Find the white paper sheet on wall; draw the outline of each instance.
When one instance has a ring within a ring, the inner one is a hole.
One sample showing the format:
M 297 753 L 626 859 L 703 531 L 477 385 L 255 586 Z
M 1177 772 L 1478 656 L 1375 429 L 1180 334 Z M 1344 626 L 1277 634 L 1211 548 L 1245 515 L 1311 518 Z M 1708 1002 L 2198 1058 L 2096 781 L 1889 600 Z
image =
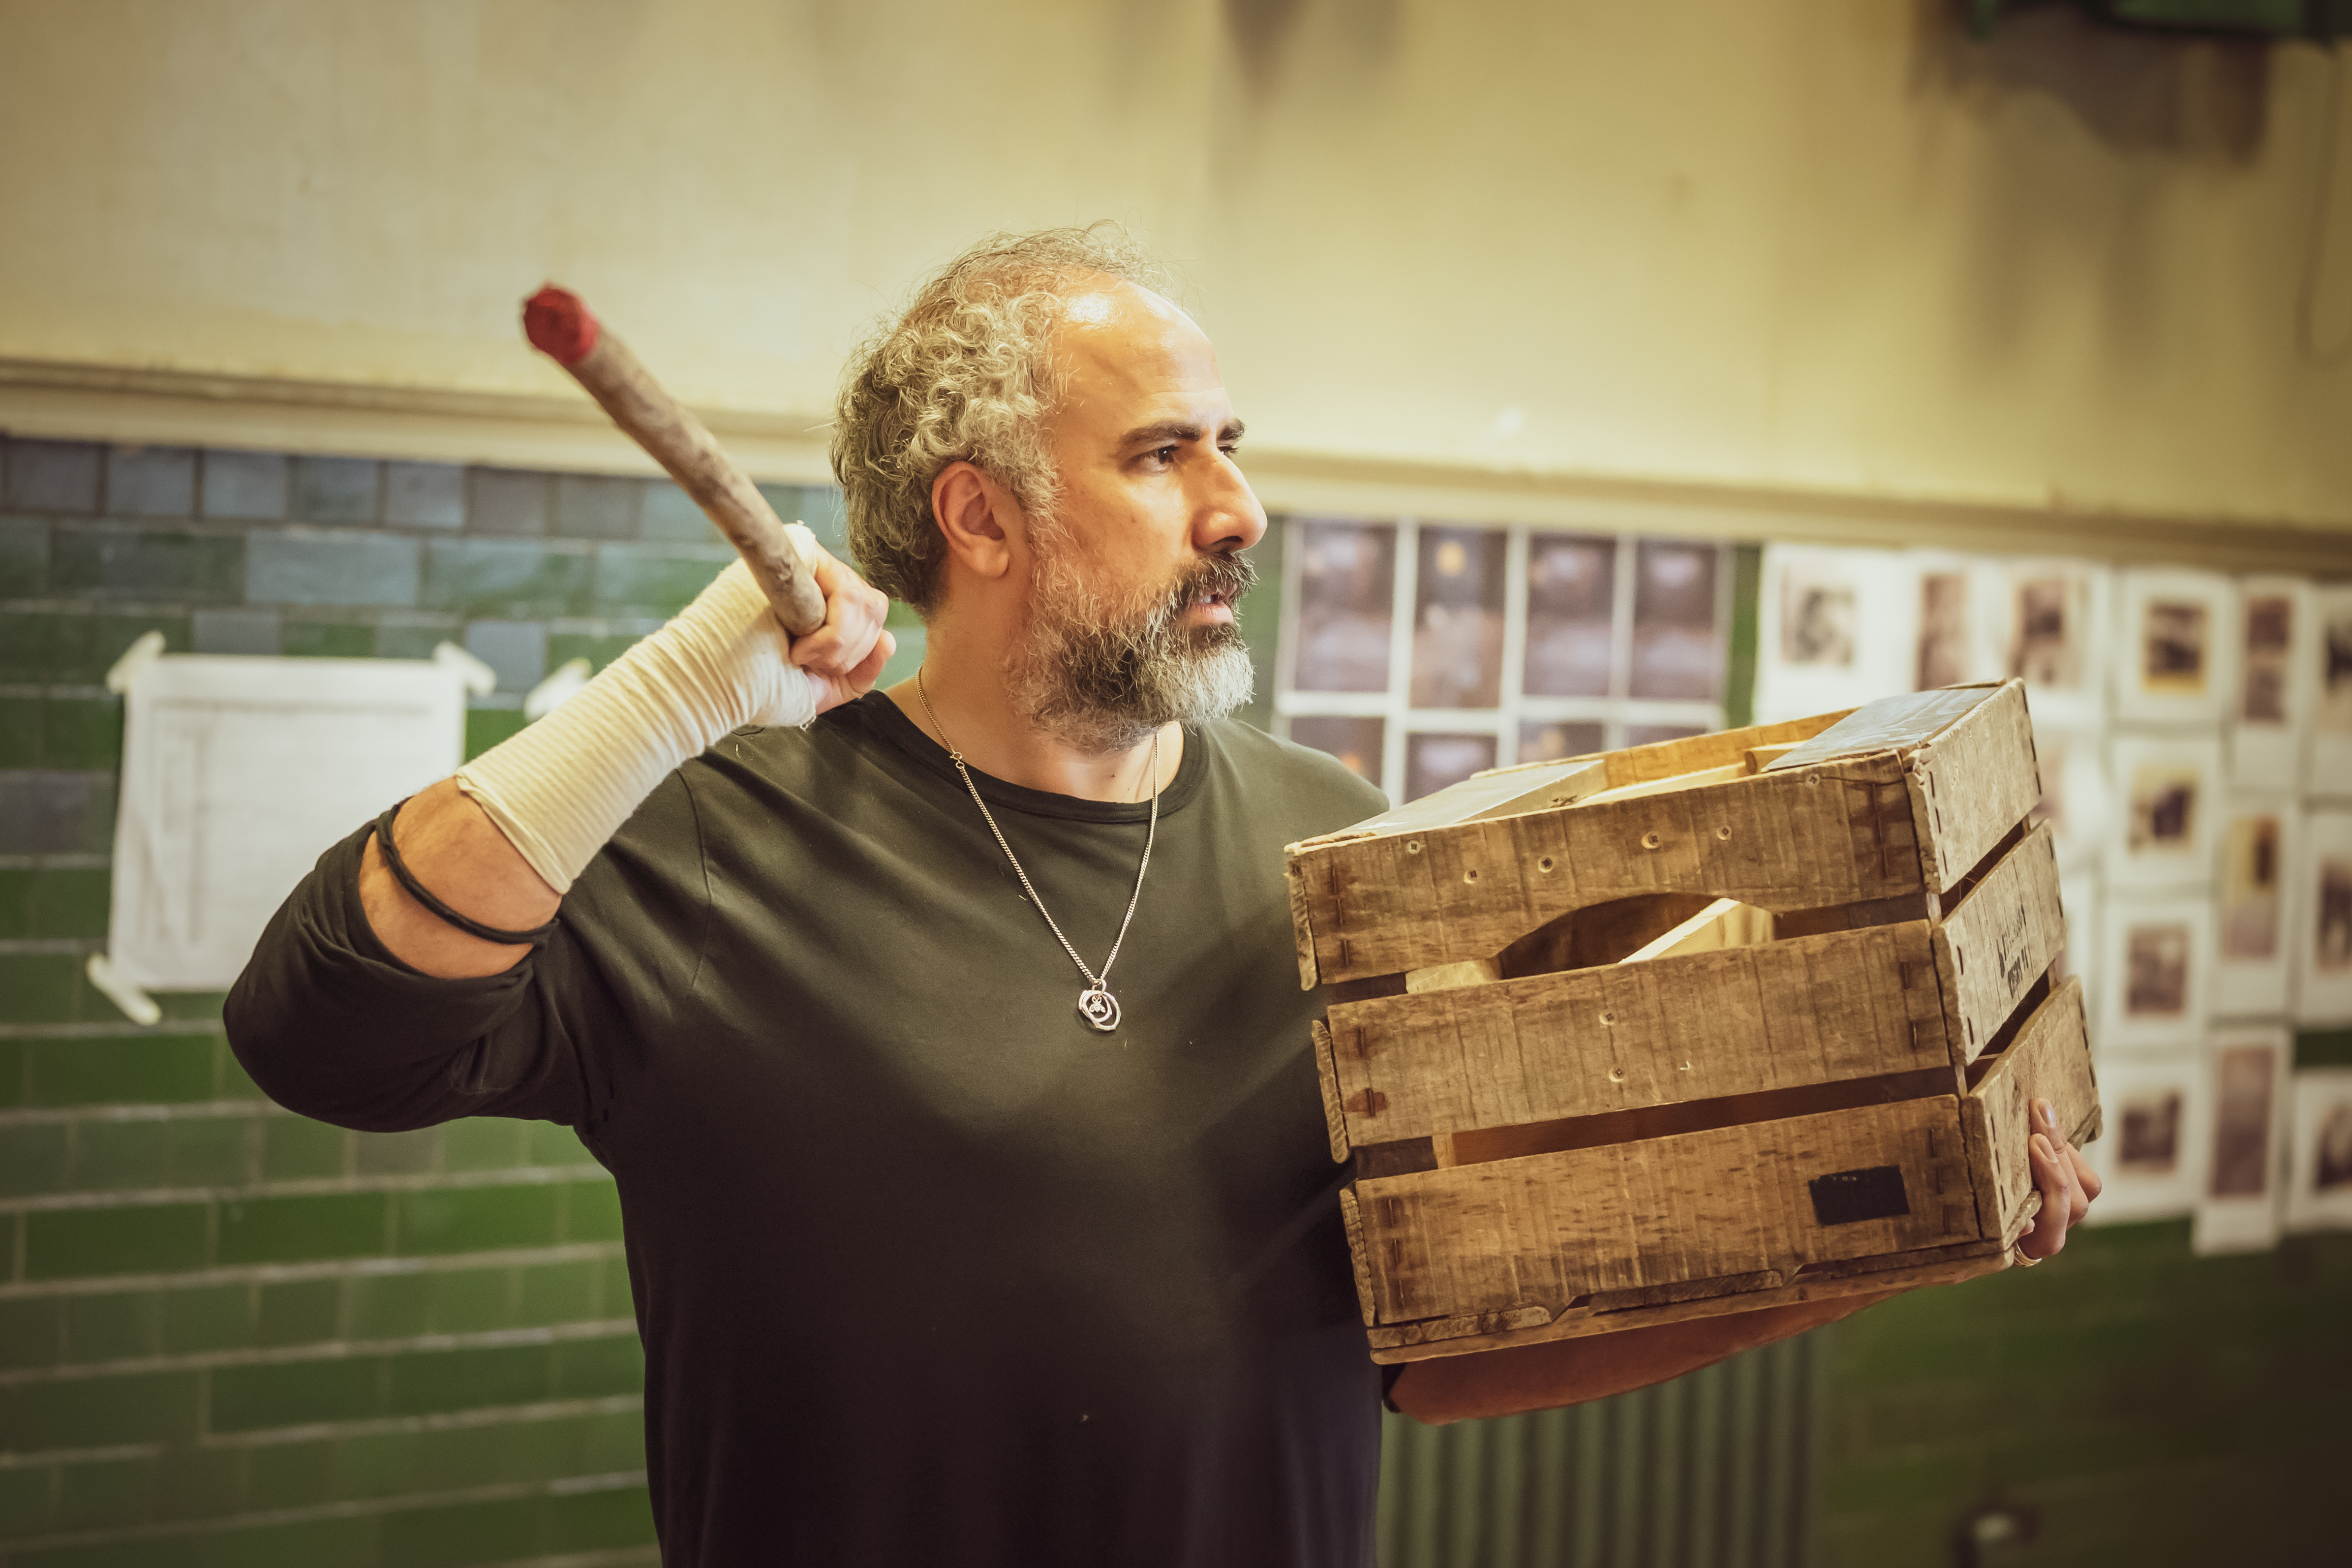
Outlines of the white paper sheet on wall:
M 2218 725 L 2235 710 L 2239 691 L 2239 664 L 2242 648 L 2239 587 L 2233 579 L 2216 574 L 2170 568 L 2132 568 L 2123 571 L 2118 583 L 2115 658 L 2116 716 L 2125 723 Z
M 2294 1075 L 2289 1174 L 2284 1223 L 2289 1229 L 2352 1228 L 2352 1068 L 2304 1068 Z
M 2104 1110 L 2105 1131 L 2084 1151 L 2105 1185 L 2089 1217 L 2095 1224 L 2172 1217 L 2194 1212 L 2205 1184 L 2210 1155 L 2206 1067 L 2201 1054 L 2186 1051 L 2148 1060 L 2099 1062 L 2096 1075 Z
M 137 671 L 127 690 L 124 763 L 115 844 L 110 955 L 115 974 L 133 985 L 160 990 L 221 990 L 235 981 L 266 922 L 323 850 L 391 804 L 452 773 L 462 760 L 465 703 L 463 676 L 446 664 L 394 660 L 166 655 Z
M 2276 1027 L 2224 1028 L 2216 1031 L 2206 1051 L 2211 1142 L 2203 1190 L 2200 1192 L 2191 1233 L 2192 1252 L 2201 1255 L 2268 1249 L 2276 1243 L 2280 1228 L 2283 1177 L 2293 1074 L 2294 1043 L 2286 1029 Z
M 2231 766 L 2237 787 L 2260 791 L 2291 789 L 2303 775 L 2304 759 L 2320 675 L 2318 600 L 2310 582 L 2293 577 L 2258 576 L 2242 579 L 2239 626 L 2242 642 L 2236 693 L 2231 704 Z
M 2302 813 L 2294 795 L 2242 794 L 2231 797 L 2220 825 L 2216 947 L 2211 1012 L 2222 1018 L 2282 1017 L 2289 1012 L 2294 966 L 2294 936 L 2292 870 L 2301 864 Z
M 2313 731 L 2306 753 L 2306 791 L 2312 795 L 2334 799 L 2352 797 L 2352 586 L 2330 586 L 2314 594 L 2315 631 L 2308 650 L 2311 664 Z
M 1770 544 L 1764 551 L 1759 595 L 1758 668 L 1755 710 L 1758 722 L 1770 722 L 1860 706 L 1877 698 L 1915 689 L 1919 657 L 1919 580 L 1916 566 L 1904 552 Z
M 2115 573 L 2102 563 L 2052 558 L 2022 558 L 2004 563 L 1999 601 L 1995 604 L 1996 642 L 2001 655 L 2000 677 L 2021 676 L 2027 683 L 2029 706 L 2038 731 L 2045 723 L 2077 731 L 2102 731 L 2109 719 L 2109 670 L 2113 651 L 2110 628 Z

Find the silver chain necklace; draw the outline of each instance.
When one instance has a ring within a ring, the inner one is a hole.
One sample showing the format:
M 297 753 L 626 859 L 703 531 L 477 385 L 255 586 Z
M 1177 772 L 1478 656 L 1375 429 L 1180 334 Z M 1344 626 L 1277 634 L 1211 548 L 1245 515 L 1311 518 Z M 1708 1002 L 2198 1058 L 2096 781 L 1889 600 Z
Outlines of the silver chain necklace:
M 922 668 L 919 666 L 917 676 L 919 697 L 959 774 L 1027 894 L 1066 953 L 1089 981 L 1089 987 L 1079 994 L 1076 1008 L 1081 1017 L 1097 1031 L 1107 1034 L 1116 1031 L 1121 1020 L 1120 1006 L 1105 984 L 1137 909 L 1155 837 L 1159 791 L 1160 731 L 1154 729 L 1150 759 L 1152 787 L 1147 837 L 1132 896 L 1113 944 L 1099 973 L 1087 965 L 1047 910 L 974 783 L 962 756 L 949 742 L 929 701 Z

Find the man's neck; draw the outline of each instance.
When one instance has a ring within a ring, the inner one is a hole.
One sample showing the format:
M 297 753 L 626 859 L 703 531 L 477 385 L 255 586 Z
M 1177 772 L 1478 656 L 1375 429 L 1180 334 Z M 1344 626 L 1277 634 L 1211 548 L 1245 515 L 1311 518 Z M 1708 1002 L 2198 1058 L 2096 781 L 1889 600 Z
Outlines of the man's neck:
M 1004 648 L 969 647 L 941 619 L 930 628 L 922 676 L 890 688 L 885 693 L 923 731 L 985 774 L 1025 787 L 1089 801 L 1125 802 L 1143 800 L 1172 781 L 1181 760 L 1184 737 L 1181 724 L 1170 723 L 1159 732 L 1160 777 L 1151 779 L 1152 737 L 1148 733 L 1129 747 L 1104 753 L 1082 748 L 1036 724 L 1015 707 L 1004 679 Z

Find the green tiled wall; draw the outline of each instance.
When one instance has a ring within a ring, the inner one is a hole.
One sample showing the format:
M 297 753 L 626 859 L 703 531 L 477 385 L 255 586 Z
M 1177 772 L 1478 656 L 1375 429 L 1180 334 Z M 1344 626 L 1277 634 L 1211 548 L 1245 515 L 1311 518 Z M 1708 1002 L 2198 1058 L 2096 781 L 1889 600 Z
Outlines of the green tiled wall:
M 113 660 L 149 629 L 174 650 L 421 658 L 443 639 L 498 653 L 502 687 L 468 713 L 471 752 L 518 729 L 529 684 L 574 656 L 600 668 L 690 598 L 730 555 L 675 488 L 632 479 L 250 453 L 0 441 L 0 1564 L 13 1568 L 134 1568 L 146 1564 L 651 1563 L 638 1395 L 642 1376 L 612 1183 L 563 1127 L 487 1121 L 392 1136 L 352 1134 L 266 1103 L 226 1051 L 215 997 L 165 996 L 166 1019 L 140 1029 L 87 983 L 83 964 L 105 942 L 121 704 L 101 684 Z M 832 492 L 776 490 L 771 499 L 838 543 L 838 505 Z

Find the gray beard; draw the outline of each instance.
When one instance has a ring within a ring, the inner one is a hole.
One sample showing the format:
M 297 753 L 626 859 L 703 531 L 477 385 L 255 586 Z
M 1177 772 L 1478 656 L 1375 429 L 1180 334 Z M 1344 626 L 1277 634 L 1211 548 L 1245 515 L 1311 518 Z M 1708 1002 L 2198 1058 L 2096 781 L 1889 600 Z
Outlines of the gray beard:
M 1008 660 L 1007 688 L 1017 710 L 1042 730 L 1087 753 L 1103 755 L 1132 749 L 1170 721 L 1196 726 L 1246 704 L 1254 691 L 1254 669 L 1237 625 L 1184 627 L 1181 617 L 1204 587 L 1223 590 L 1236 601 L 1255 576 L 1250 563 L 1235 555 L 1205 562 L 1168 589 L 1114 604 L 1087 584 L 1059 531 L 1037 531 L 1027 637 Z

